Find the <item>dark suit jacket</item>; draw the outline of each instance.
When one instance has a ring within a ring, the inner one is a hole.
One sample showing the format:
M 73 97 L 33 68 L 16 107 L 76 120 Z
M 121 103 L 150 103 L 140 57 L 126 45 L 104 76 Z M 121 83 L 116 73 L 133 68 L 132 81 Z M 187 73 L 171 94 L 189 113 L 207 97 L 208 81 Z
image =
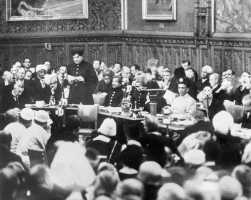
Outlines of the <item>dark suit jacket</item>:
M 31 85 L 31 89 L 32 97 L 35 98 L 35 101 L 44 101 L 45 103 L 49 103 L 50 98 L 51 94 L 51 91 L 49 86 L 47 85 L 46 84 L 44 88 L 42 88 L 42 85 L 39 78 L 34 78 L 36 79 L 32 80 Z
M 7 94 L 3 96 L 3 112 L 5 112 L 10 109 L 16 108 L 16 107 L 21 109 L 24 108 L 24 103 L 21 98 L 21 95 L 18 99 L 17 101 L 14 97 L 13 98 L 12 91 L 11 93 L 7 93 Z
M 251 113 L 248 117 L 246 112 L 245 111 L 243 118 L 242 119 L 242 127 L 245 128 L 251 129 Z
M 182 66 L 180 67 L 175 69 L 174 74 L 175 79 L 178 80 L 180 79 L 178 78 L 182 78 L 186 77 L 185 71 L 183 67 Z M 193 70 L 195 77 L 195 82 L 197 82 L 198 78 L 198 74 L 195 70 L 191 68 Z
M 233 100 L 235 100 L 235 105 L 242 105 L 242 100 L 244 96 L 250 93 L 249 90 L 246 89 L 246 88 L 242 90 L 242 87 L 244 86 L 239 86 L 235 91 L 233 95 Z
M 178 93 L 178 85 L 177 81 L 173 78 L 172 78 L 169 85 L 168 89 L 173 92 L 176 93 Z
M 210 121 L 212 121 L 213 117 L 219 112 L 223 110 L 225 110 L 225 108 L 222 101 L 218 100 L 214 98 L 213 99 L 211 103 L 211 104 L 208 109 L 208 113 Z
M 199 79 L 196 83 L 197 88 L 198 92 L 202 91 L 203 90 L 205 86 L 210 86 L 209 79 L 210 78 L 206 79 L 206 81 L 202 82 L 202 79 Z

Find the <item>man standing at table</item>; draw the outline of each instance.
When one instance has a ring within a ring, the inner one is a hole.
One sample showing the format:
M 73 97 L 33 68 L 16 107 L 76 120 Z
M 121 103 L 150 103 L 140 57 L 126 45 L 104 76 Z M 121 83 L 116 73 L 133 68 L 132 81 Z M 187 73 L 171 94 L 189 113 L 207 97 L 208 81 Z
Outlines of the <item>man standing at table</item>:
M 83 50 L 78 50 L 80 51 L 74 51 L 72 55 L 74 63 L 73 63 L 67 67 L 67 73 L 75 77 L 75 80 L 70 87 L 69 99 L 68 100 L 69 104 L 79 104 L 81 103 L 86 105 L 90 105 L 94 104 L 92 95 L 95 89 L 98 82 L 98 79 L 93 67 L 92 64 L 87 62 L 83 60 Z

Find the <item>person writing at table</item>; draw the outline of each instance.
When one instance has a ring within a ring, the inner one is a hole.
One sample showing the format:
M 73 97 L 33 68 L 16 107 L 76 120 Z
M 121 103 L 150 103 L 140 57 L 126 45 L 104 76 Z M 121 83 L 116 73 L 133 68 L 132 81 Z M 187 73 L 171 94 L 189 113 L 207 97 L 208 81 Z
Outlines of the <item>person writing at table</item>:
M 122 85 L 122 76 L 114 76 L 112 82 L 112 88 L 108 93 L 105 100 L 103 105 L 106 106 L 112 107 L 116 107 L 120 106 L 121 103 L 123 98 L 123 93 L 124 93 L 121 87 Z
M 75 77 L 75 81 L 71 84 L 70 89 L 69 98 L 68 100 L 69 104 L 79 104 L 81 103 L 87 105 L 93 105 L 94 103 L 92 95 L 95 89 L 98 82 L 98 79 L 94 69 L 91 63 L 89 63 L 83 60 L 83 50 L 77 50 L 79 51 L 74 51 L 72 55 L 74 63 L 73 63 L 67 67 L 67 73 L 70 75 Z
M 179 96 L 174 99 L 171 105 L 172 118 L 175 119 L 182 120 L 187 119 L 191 119 L 196 109 L 196 101 L 188 94 L 190 81 L 186 78 L 180 78 L 179 81 L 178 86 L 178 90 Z
M 242 119 L 242 127 L 245 128 L 251 129 L 251 94 L 247 94 L 249 95 L 244 96 L 242 100 L 242 103 L 244 107 L 244 115 Z

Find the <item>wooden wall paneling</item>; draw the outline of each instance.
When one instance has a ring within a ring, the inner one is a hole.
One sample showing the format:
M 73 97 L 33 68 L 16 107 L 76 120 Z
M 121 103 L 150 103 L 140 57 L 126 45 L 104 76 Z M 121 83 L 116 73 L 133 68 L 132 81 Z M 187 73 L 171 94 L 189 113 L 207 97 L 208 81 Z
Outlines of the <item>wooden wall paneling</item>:
M 200 72 L 201 67 L 199 63 L 200 63 L 199 60 L 199 55 L 198 51 L 199 52 L 197 48 L 195 47 L 190 47 L 190 58 L 192 66 L 193 70 L 194 68 L 199 74 Z
M 157 47 L 156 45 L 156 52 L 158 57 L 159 63 L 158 61 L 158 66 L 164 66 L 165 62 L 164 47 L 162 45 L 158 45 Z
M 159 67 L 159 63 L 160 61 L 157 54 L 156 47 L 155 45 L 149 45 L 148 48 L 148 59 L 158 59 L 158 65 Z
M 2 71 L 9 70 L 11 68 L 12 64 L 10 61 L 10 48 L 7 46 L 1 46 L 0 49 L 0 70 L 4 70 Z
M 236 72 L 236 76 L 241 76 L 241 75 L 244 70 L 244 66 L 243 51 L 241 50 L 234 50 L 233 53 L 233 67 L 232 69 Z
M 146 70 L 147 69 L 148 61 L 149 57 L 148 59 L 148 48 L 146 44 L 143 44 L 141 47 L 141 63 L 139 63 L 140 66 L 142 70 Z
M 245 50 L 244 53 L 245 56 L 244 57 L 245 62 L 244 60 L 245 63 L 245 71 L 247 71 L 251 72 L 251 50 Z
M 213 64 L 215 71 L 216 72 L 221 74 L 225 69 L 223 63 L 223 52 L 222 48 L 214 48 L 213 51 Z
M 29 46 L 22 45 L 22 46 L 13 45 L 11 48 L 12 52 L 11 59 L 11 63 L 13 63 L 17 61 L 21 62 L 22 63 L 25 58 L 30 58 Z
M 133 55 L 133 45 L 131 44 L 126 44 L 125 53 L 124 51 L 125 58 L 126 58 L 122 64 L 123 65 L 127 64 L 128 65 L 132 65 L 133 63 L 132 61 L 134 56 Z
M 126 63 L 125 64 L 130 67 L 131 66 L 136 63 L 140 63 L 141 61 L 141 60 L 140 56 L 141 58 L 140 53 L 140 45 L 134 45 L 133 48 L 133 59 L 131 63 L 132 64 Z
M 106 63 L 108 67 L 112 66 L 113 65 L 117 62 L 123 63 L 122 62 L 122 44 L 117 44 L 111 45 L 113 44 L 108 44 L 107 47 L 107 61 Z
M 181 54 L 181 60 L 190 60 L 191 62 L 190 52 L 189 51 L 189 47 L 183 46 L 181 48 L 181 52 L 182 56 Z
M 51 62 L 51 66 L 56 67 L 60 67 L 58 66 L 66 65 L 66 66 L 70 63 L 67 63 L 67 57 L 66 46 L 56 45 L 54 46 L 52 46 L 52 50 L 51 51 L 47 51 L 47 55 L 46 56 L 49 60 Z M 43 64 L 45 61 L 47 60 L 43 60 Z
M 171 46 L 166 46 L 164 47 L 165 61 L 164 66 L 169 68 L 172 69 L 173 72 L 175 67 L 173 65 L 173 58 L 172 53 L 173 51 Z
M 233 50 L 231 49 L 223 49 L 224 55 L 223 53 L 224 59 L 223 57 L 224 61 L 223 59 L 224 65 L 224 69 L 231 69 L 237 71 L 234 69 L 233 62 Z
M 200 55 L 201 61 L 200 59 L 200 64 L 199 68 L 201 69 L 202 67 L 206 65 L 210 65 L 210 60 L 208 52 L 208 49 L 205 47 L 201 48 L 200 49 L 201 54 L 200 52 L 201 57 Z
M 182 62 L 181 49 L 179 46 L 175 46 L 173 49 L 173 55 L 174 61 L 173 65 L 174 63 L 174 68 L 176 68 L 180 67 Z
M 49 53 L 45 48 L 44 45 L 34 45 L 36 46 L 31 46 L 31 53 L 30 57 L 31 63 L 31 67 L 35 67 L 39 64 L 42 64 L 44 59 L 45 60 L 46 60 L 50 58 Z
M 92 62 L 97 59 L 100 60 L 106 60 L 106 58 L 104 56 L 104 44 L 94 44 L 92 43 L 88 45 L 88 60 L 90 63 L 94 63 Z

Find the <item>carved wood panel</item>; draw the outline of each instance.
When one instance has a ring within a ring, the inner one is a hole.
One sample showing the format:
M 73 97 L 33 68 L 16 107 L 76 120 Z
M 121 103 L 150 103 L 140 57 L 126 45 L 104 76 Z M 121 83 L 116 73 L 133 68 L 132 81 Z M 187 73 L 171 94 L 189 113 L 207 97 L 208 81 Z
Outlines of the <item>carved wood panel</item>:
M 20 61 L 22 63 L 25 58 L 29 58 L 29 46 L 13 46 L 12 51 L 12 57 L 13 63 L 16 61 Z
M 104 57 L 104 45 L 96 44 L 98 45 L 94 44 L 90 44 L 88 47 L 88 60 L 90 63 L 94 63 L 92 62 L 97 59 L 100 60 L 107 60 Z
M 118 44 L 119 45 L 107 45 L 107 51 L 108 55 L 107 66 L 109 67 L 113 65 L 117 62 L 123 63 L 122 62 L 122 45 Z
M 10 56 L 9 48 L 7 47 L 0 47 L 0 70 L 4 70 L 2 71 L 8 70 L 10 69 L 12 65 L 10 61 L 10 57 L 9 54 Z
M 247 71 L 251 72 L 251 50 L 248 50 L 244 52 L 245 58 L 245 66 L 244 64 L 245 68 L 245 71 Z

